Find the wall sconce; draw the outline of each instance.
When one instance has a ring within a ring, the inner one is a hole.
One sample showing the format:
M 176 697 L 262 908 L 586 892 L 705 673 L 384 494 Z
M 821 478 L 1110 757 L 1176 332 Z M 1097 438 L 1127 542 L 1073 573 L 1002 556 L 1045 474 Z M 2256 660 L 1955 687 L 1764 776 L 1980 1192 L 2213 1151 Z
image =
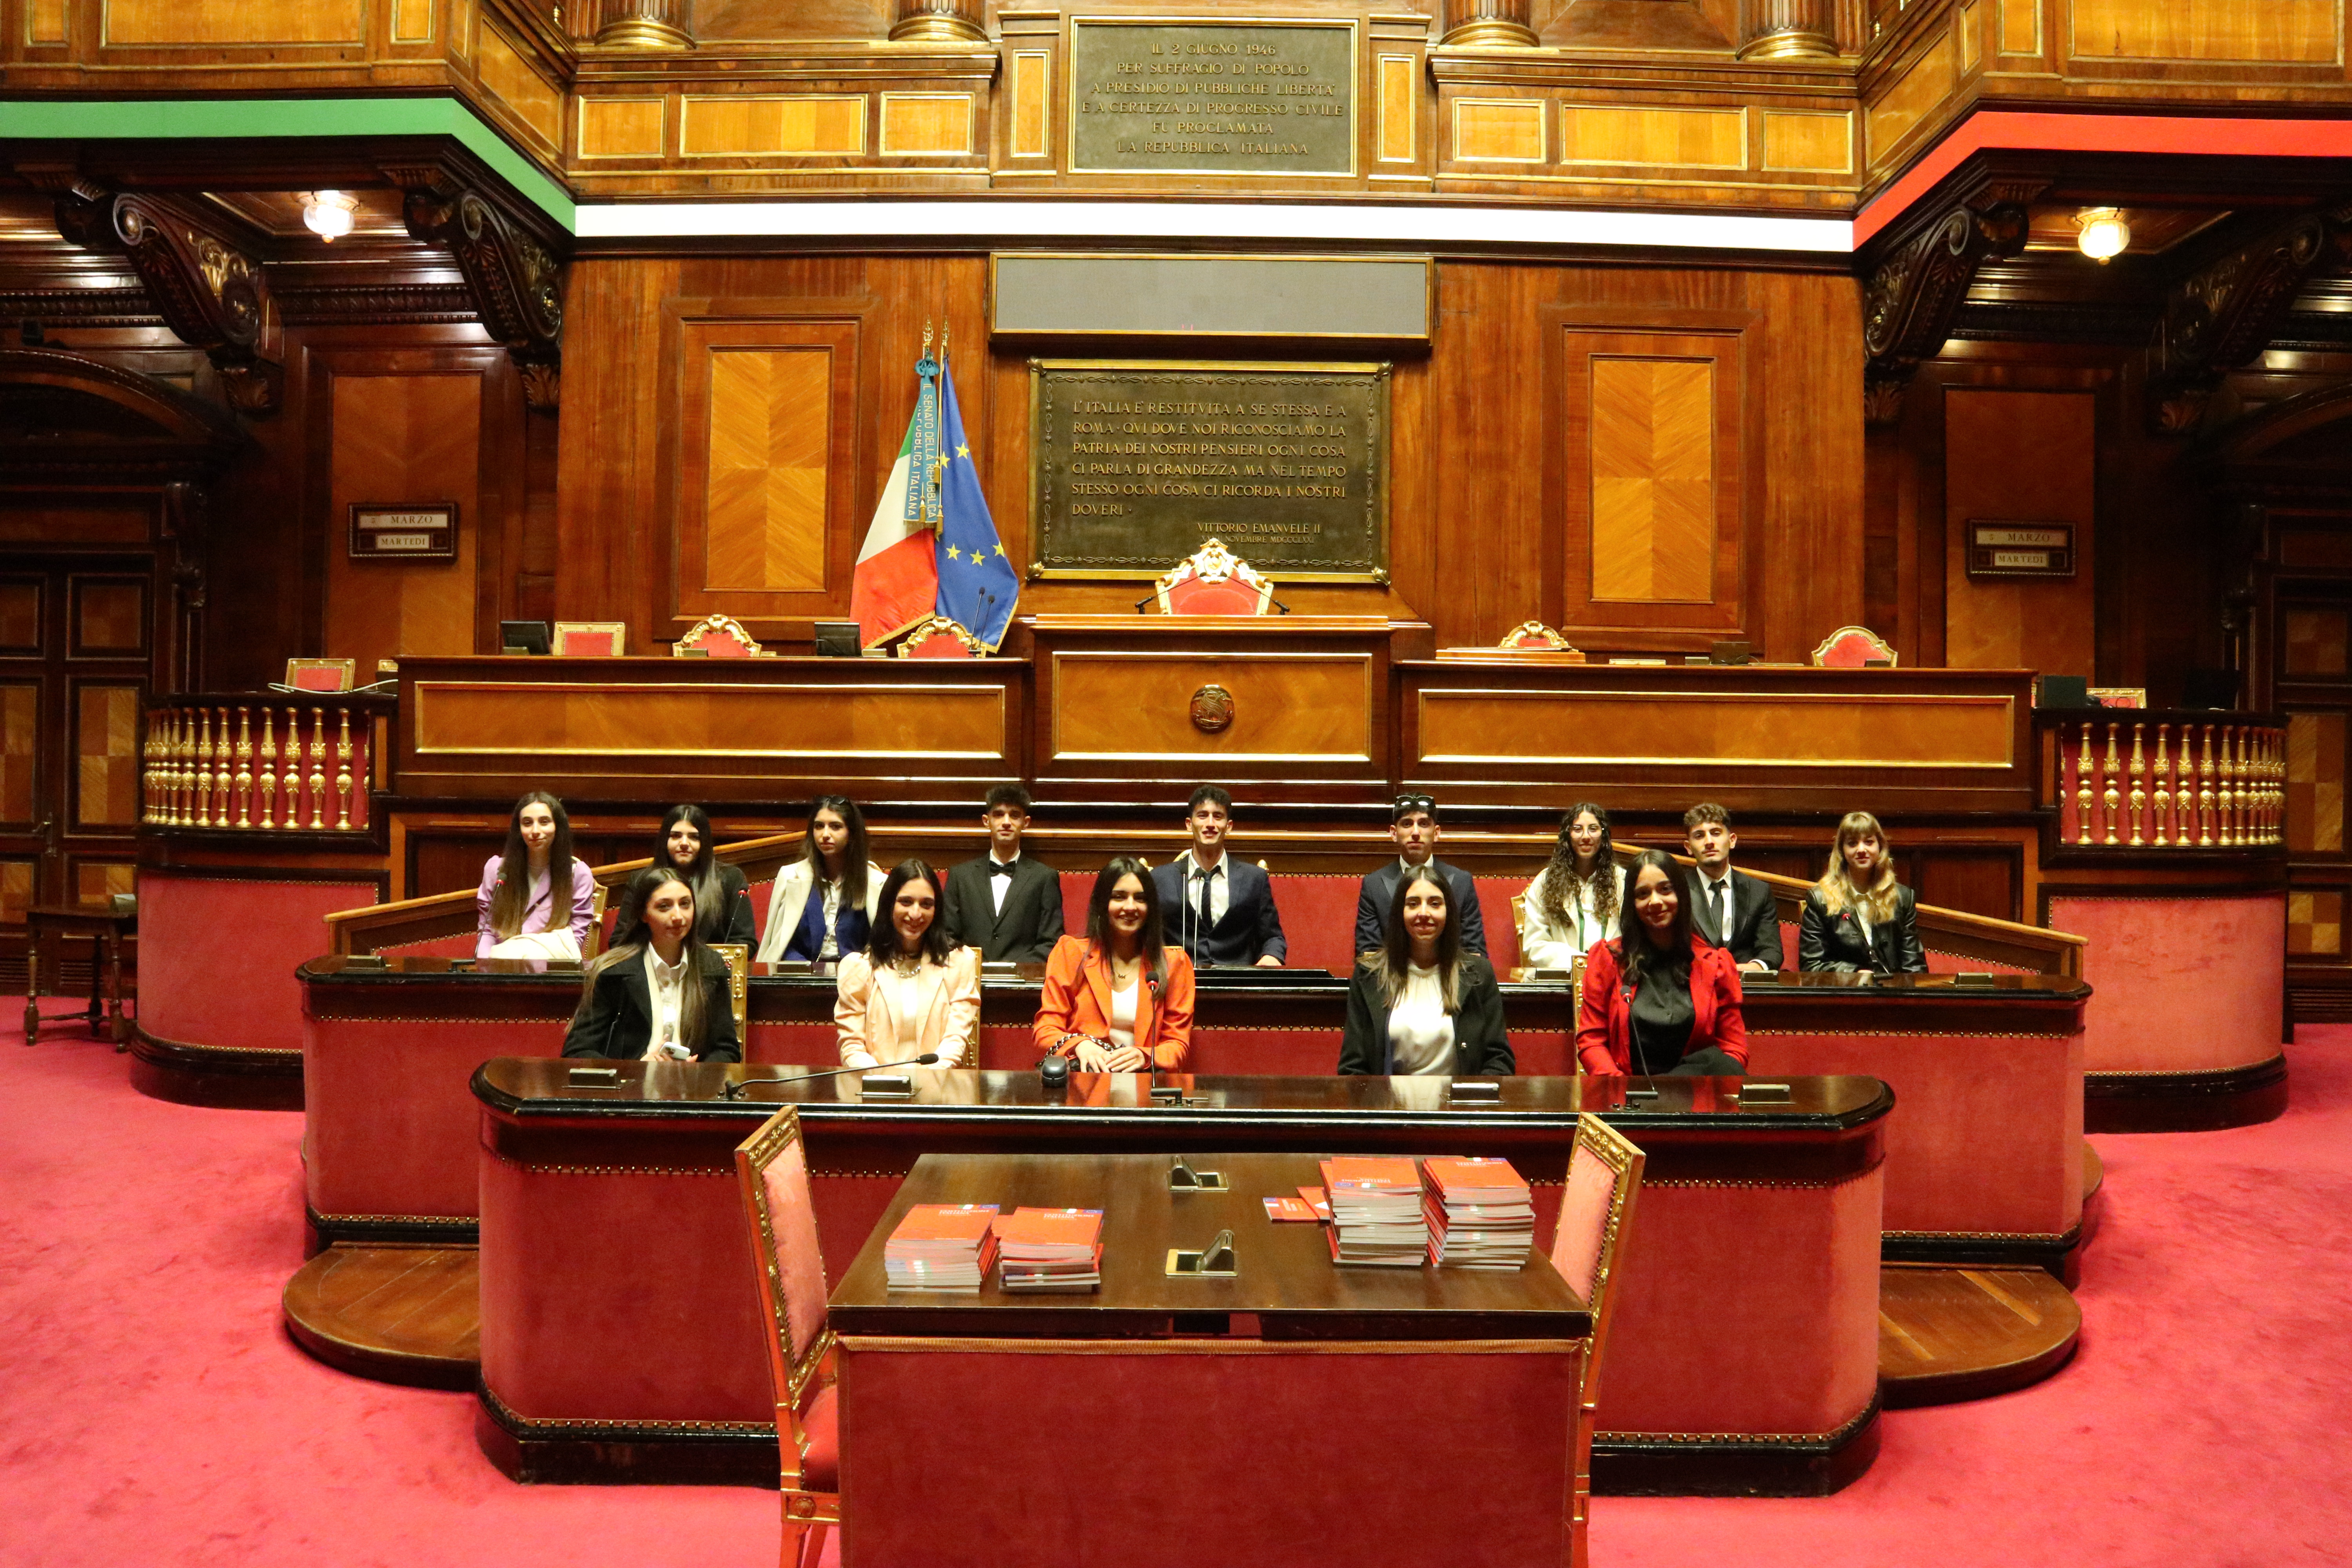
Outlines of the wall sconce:
M 354 228 L 356 198 L 348 193 L 332 190 L 321 190 L 306 195 L 303 215 L 305 225 L 327 242 L 350 234 Z
M 2110 206 L 2084 208 L 2075 216 L 2079 227 L 2078 247 L 2084 255 L 2103 265 L 2123 252 L 2130 244 L 2131 229 L 2117 208 Z

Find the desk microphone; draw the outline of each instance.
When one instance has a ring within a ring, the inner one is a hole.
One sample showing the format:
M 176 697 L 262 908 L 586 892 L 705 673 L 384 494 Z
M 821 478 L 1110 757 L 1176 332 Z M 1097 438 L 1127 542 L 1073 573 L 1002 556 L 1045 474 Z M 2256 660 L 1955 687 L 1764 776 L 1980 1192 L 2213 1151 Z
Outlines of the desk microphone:
M 734 1080 L 722 1087 L 719 1097 L 723 1100 L 732 1100 L 743 1098 L 751 1083 L 759 1082 L 797 1083 L 847 1074 L 881 1071 L 886 1068 L 935 1065 L 940 1059 L 937 1052 L 928 1052 L 906 1062 L 877 1065 L 864 1068 L 847 1067 L 786 1077 L 778 1076 Z

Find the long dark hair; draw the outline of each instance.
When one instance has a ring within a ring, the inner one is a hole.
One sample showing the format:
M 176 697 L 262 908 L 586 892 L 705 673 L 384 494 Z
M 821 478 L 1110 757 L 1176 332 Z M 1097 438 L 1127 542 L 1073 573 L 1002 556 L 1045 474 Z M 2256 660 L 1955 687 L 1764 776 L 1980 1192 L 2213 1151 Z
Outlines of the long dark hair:
M 519 934 L 530 904 L 529 853 L 521 835 L 520 819 L 524 808 L 536 804 L 549 807 L 556 828 L 549 849 L 550 907 L 549 931 L 568 928 L 572 915 L 572 838 L 567 815 L 560 798 L 542 790 L 523 794 L 512 810 L 497 884 L 492 894 L 489 914 L 492 931 L 501 941 Z
M 1580 897 L 1583 885 L 1589 880 L 1594 884 L 1594 910 L 1597 920 L 1604 928 L 1619 917 L 1617 881 L 1613 869 L 1613 846 L 1608 812 L 1596 803 L 1580 802 L 1571 806 L 1562 818 L 1556 845 L 1542 880 L 1541 909 L 1550 924 L 1556 928 L 1570 926 L 1570 900 Z M 1578 816 L 1587 814 L 1594 816 L 1601 829 L 1592 871 L 1588 878 L 1578 874 L 1570 830 Z
M 935 900 L 933 918 L 922 939 L 919 959 L 924 963 L 945 964 L 956 947 L 945 919 L 943 881 L 928 862 L 917 857 L 900 862 L 889 872 L 879 891 L 876 917 L 869 929 L 868 956 L 877 970 L 900 957 L 903 951 L 892 911 L 898 895 L 908 883 L 919 880 L 931 886 Z
M 1110 940 L 1108 909 L 1114 889 L 1122 877 L 1134 876 L 1140 884 L 1146 912 L 1139 936 L 1139 955 L 1148 963 L 1150 983 L 1155 991 L 1165 984 L 1166 970 L 1163 914 L 1157 886 L 1148 864 L 1134 857 L 1117 857 L 1108 861 L 1097 877 L 1088 903 L 1086 937 L 1091 951 L 1108 952 Z
M 625 963 L 640 962 L 650 942 L 643 913 L 648 901 L 662 887 L 674 883 L 685 886 L 692 896 L 693 885 L 673 866 L 657 862 L 635 873 L 624 886 L 615 922 L 616 944 L 584 967 L 582 999 L 574 1021 L 587 1015 L 599 975 Z M 709 975 L 723 972 L 724 961 L 706 944 L 700 933 L 698 902 L 696 921 L 687 931 L 680 956 L 688 970 L 680 999 L 678 1044 L 698 1058 L 708 1037 L 706 988 Z
M 817 882 L 824 879 L 824 859 L 816 846 L 814 832 L 814 819 L 820 811 L 830 810 L 840 816 L 848 828 L 841 881 L 843 901 L 862 907 L 866 900 L 868 859 L 867 834 L 861 812 L 854 801 L 836 794 L 814 797 L 807 806 L 804 856 Z
M 708 942 L 724 930 L 728 912 L 723 906 L 719 864 L 715 858 L 712 824 L 707 813 L 698 805 L 682 804 L 670 807 L 664 815 L 656 842 L 655 864 L 676 868 L 694 894 L 697 935 Z M 673 828 L 681 819 L 688 823 L 698 834 L 698 847 L 695 858 L 686 867 L 677 867 L 670 855 L 667 839 Z
M 1618 922 L 1622 971 L 1628 983 L 1638 985 L 1645 965 L 1652 961 L 1671 964 L 1688 962 L 1692 952 L 1692 903 L 1686 869 L 1669 854 L 1658 849 L 1645 849 L 1636 856 L 1627 870 L 1628 894 Z M 1657 867 L 1666 875 L 1676 900 L 1675 914 L 1665 944 L 1654 948 L 1631 895 L 1645 868 Z
M 1436 963 L 1446 1014 L 1458 1011 L 1462 913 L 1446 881 L 1428 864 L 1410 868 L 1401 875 L 1391 900 L 1384 942 L 1378 957 L 1384 1004 L 1392 1008 L 1403 993 L 1411 963 L 1412 942 L 1402 916 L 1408 890 L 1418 885 L 1433 886 L 1445 900 L 1446 919 L 1437 940 Z

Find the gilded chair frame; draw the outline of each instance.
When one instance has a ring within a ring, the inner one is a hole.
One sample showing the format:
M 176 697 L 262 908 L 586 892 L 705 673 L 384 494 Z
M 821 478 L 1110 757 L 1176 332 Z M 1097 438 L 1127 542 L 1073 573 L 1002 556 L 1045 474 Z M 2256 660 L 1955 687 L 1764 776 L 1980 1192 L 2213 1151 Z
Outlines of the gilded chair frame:
M 764 1177 L 769 1167 L 790 1147 L 803 1141 L 796 1110 L 785 1105 L 736 1150 L 736 1165 L 751 1240 L 760 1298 L 765 1314 L 779 1442 L 783 1537 L 781 1561 L 784 1564 L 813 1563 L 822 1551 L 824 1531 L 840 1523 L 839 1493 L 812 1490 L 802 1484 L 809 1436 L 799 1415 L 814 1388 L 833 1379 L 832 1356 L 835 1336 L 828 1323 L 796 1361 L 792 1354 L 782 1267 Z
M 1588 1568 L 1587 1529 L 1591 1491 L 1591 1465 L 1600 1373 L 1616 1305 L 1616 1267 L 1619 1252 L 1629 1231 L 1646 1156 L 1597 1115 L 1581 1113 L 1569 1159 L 1571 1172 L 1579 1153 L 1590 1154 L 1612 1173 L 1612 1189 L 1588 1304 L 1592 1324 L 1581 1369 L 1574 1436 L 1574 1475 L 1570 1510 L 1570 1568 Z
M 748 1058 L 748 977 L 751 963 L 751 947 L 743 943 L 711 943 L 709 948 L 722 959 L 727 968 L 730 1003 L 735 1025 L 739 1050 L 743 1060 Z

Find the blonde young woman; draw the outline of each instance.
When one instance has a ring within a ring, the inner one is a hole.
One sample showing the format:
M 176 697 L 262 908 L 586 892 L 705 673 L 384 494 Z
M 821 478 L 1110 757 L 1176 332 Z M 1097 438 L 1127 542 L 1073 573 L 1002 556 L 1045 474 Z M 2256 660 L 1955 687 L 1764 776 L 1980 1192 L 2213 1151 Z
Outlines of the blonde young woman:
M 1524 963 L 1532 968 L 1570 969 L 1595 945 L 1617 933 L 1625 895 L 1625 872 L 1615 863 L 1607 812 L 1595 803 L 1586 802 L 1574 805 L 1564 817 L 1551 860 L 1525 891 L 1521 948 Z
M 1927 967 L 1916 926 L 1916 897 L 1912 889 L 1895 880 L 1890 843 L 1878 820 L 1867 812 L 1853 812 L 1840 820 L 1827 870 L 1809 894 L 1800 922 L 1800 968 L 1804 971 L 1873 973 L 1925 973 Z

